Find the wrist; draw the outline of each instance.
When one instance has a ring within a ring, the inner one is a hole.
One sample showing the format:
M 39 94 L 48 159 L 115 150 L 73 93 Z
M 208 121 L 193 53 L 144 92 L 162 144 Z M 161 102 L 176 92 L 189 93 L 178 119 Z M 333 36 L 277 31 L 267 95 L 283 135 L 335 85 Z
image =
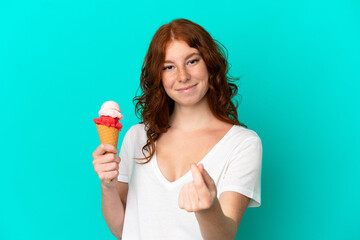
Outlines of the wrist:
M 213 203 L 210 208 L 201 210 L 200 211 L 196 211 L 195 214 L 197 218 L 201 218 L 206 219 L 210 217 L 215 214 L 215 215 L 219 215 L 217 214 L 222 213 L 221 206 L 219 201 L 216 197 L 213 202 Z
M 111 192 L 116 190 L 117 192 L 117 184 L 102 182 L 101 183 L 101 190 L 104 191 Z

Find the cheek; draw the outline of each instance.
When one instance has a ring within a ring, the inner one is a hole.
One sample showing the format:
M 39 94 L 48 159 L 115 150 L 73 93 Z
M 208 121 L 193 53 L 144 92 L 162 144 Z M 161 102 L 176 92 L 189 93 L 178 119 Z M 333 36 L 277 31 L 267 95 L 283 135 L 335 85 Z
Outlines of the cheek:
M 166 88 L 171 88 L 176 81 L 176 79 L 174 75 L 170 73 L 166 73 L 168 74 L 163 74 L 162 77 L 162 83 L 165 89 Z
M 167 88 L 169 84 L 168 82 L 169 82 L 167 77 L 163 75 L 161 81 L 164 88 Z
M 205 64 L 203 64 L 197 69 L 197 73 L 196 73 L 198 77 L 199 78 L 205 80 L 205 79 L 207 80 L 209 76 L 208 73 L 207 68 Z
M 167 78 L 165 77 L 163 78 L 162 79 L 162 84 L 166 94 L 169 95 L 169 90 L 171 89 L 172 85 L 171 81 Z

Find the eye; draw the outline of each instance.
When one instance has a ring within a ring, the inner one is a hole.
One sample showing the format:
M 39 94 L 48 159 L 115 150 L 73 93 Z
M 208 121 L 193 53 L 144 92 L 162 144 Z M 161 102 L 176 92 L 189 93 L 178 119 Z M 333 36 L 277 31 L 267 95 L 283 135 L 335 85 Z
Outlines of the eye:
M 187 63 L 193 64 L 199 61 L 199 59 L 194 59 L 192 60 L 191 60 Z
M 167 66 L 163 67 L 163 69 L 164 71 L 168 69 L 169 69 L 169 70 L 173 68 L 173 66 L 169 65 L 171 66 Z

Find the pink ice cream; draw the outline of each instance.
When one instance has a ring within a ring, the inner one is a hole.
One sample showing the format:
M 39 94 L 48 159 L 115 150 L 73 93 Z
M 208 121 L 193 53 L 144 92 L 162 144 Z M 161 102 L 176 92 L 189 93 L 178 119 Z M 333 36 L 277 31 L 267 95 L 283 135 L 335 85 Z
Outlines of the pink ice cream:
M 92 120 L 97 124 L 104 125 L 105 125 L 109 127 L 116 127 L 120 132 L 122 127 L 122 123 L 117 122 L 123 119 L 123 115 L 121 114 L 119 105 L 116 102 L 112 101 L 108 101 L 102 104 L 99 114 L 100 118 Z

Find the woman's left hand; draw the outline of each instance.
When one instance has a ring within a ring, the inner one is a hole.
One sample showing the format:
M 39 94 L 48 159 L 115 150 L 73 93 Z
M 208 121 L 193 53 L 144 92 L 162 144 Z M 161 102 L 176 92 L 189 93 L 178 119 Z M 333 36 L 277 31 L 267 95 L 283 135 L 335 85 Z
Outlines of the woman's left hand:
M 213 180 L 208 173 L 204 168 L 203 163 L 198 166 L 192 163 L 191 172 L 193 177 L 193 181 L 189 183 L 183 185 L 182 189 L 180 191 L 178 201 L 179 207 L 186 210 L 188 212 L 195 212 L 203 210 L 210 209 L 216 201 L 217 197 L 217 191 L 216 186 Z

